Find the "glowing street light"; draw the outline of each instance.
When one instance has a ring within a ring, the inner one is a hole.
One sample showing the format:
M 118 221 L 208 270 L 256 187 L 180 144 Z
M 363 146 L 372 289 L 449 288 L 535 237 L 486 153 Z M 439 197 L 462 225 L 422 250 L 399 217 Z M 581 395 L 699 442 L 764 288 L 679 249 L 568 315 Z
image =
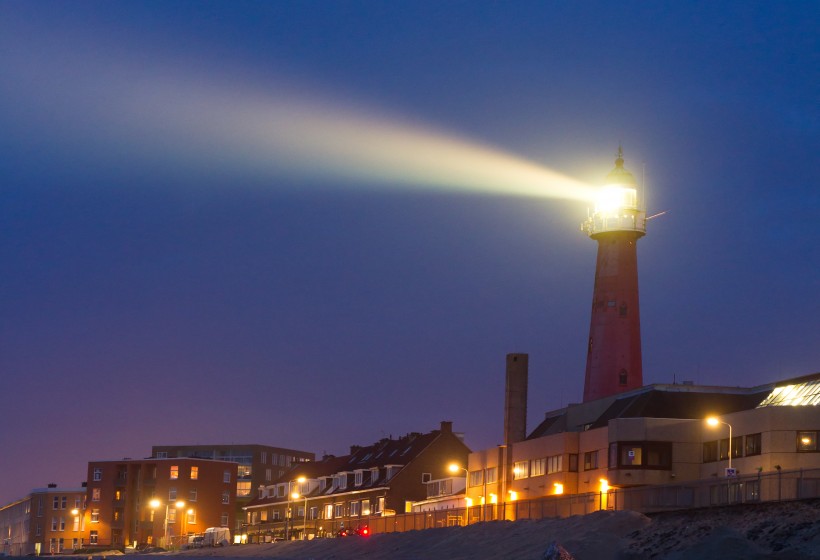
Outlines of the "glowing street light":
M 165 513 L 163 523 L 163 546 L 168 546 L 168 523 L 169 505 L 171 504 L 165 503 Z M 152 510 L 158 509 L 162 504 L 159 499 L 153 499 L 148 503 Z M 180 500 L 174 503 L 176 509 L 183 509 L 185 506 L 185 501 Z
M 555 484 L 554 482 L 554 494 L 559 495 L 563 494 L 564 492 L 564 485 L 561 483 L 556 482 Z
M 732 426 L 727 422 L 721 420 L 715 416 L 711 416 L 706 419 L 706 423 L 711 427 L 716 427 L 720 424 L 727 425 L 729 429 L 728 450 L 728 463 L 727 476 L 731 476 L 732 470 Z

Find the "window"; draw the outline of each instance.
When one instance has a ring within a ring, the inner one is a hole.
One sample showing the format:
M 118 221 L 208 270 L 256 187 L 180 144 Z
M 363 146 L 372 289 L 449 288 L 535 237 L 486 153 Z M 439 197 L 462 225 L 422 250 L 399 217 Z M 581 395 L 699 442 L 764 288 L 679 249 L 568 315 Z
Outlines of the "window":
M 251 494 L 251 481 L 243 481 L 241 482 L 237 482 L 237 497 L 245 497 Z
M 363 471 L 356 471 L 355 474 L 355 478 L 354 482 L 355 486 L 361 486 L 363 482 Z
M 66 509 L 67 505 L 67 497 L 65 496 L 64 495 L 61 499 L 61 509 Z
M 261 463 L 263 464 L 267 463 L 267 451 L 262 451 L 261 454 Z
M 569 460 L 568 471 L 571 472 L 578 472 L 578 458 L 579 458 L 577 453 L 573 453 L 568 455 Z
M 89 543 L 94 545 L 98 544 L 98 531 L 96 530 L 91 530 L 89 536 Z
M 93 481 L 101 481 L 102 479 L 102 469 L 100 468 L 94 468 L 93 471 L 93 475 L 92 477 Z
M 99 502 L 101 498 L 101 489 L 99 488 L 92 488 L 92 502 Z
M 797 448 L 798 452 L 812 452 L 817 451 L 817 431 L 801 431 L 797 433 Z
M 220 516 L 220 526 L 223 527 L 228 527 L 229 525 L 229 514 L 226 512 L 222 512 Z
M 161 459 L 169 458 L 168 457 L 168 452 L 166 451 L 158 451 L 156 454 L 156 458 Z
M 176 509 L 174 508 L 170 508 L 166 511 L 168 511 L 167 519 L 167 523 L 175 523 L 176 521 Z
M 333 517 L 333 505 L 331 504 L 326 504 L 324 507 L 324 518 L 327 519 L 332 519 Z
M 498 470 L 497 467 L 486 468 L 486 480 L 487 484 L 497 483 L 497 474 Z
M 748 456 L 757 455 L 761 454 L 761 433 L 751 434 L 745 437 L 745 455 Z
M 313 506 L 309 510 L 309 518 L 313 520 L 317 519 L 318 513 L 318 507 Z
M 170 479 L 174 480 L 179 478 L 179 467 L 176 465 L 174 465 L 170 467 Z
M 272 510 L 271 514 L 271 518 L 274 520 L 280 520 L 281 518 L 281 514 L 279 510 L 278 509 L 276 510 Z
M 556 455 L 547 458 L 547 470 L 548 474 L 550 474 L 562 471 L 562 455 Z
M 338 504 L 334 504 L 334 516 L 335 518 L 339 518 L 344 516 L 344 504 L 340 503 L 336 503 Z
M 169 500 L 173 501 L 177 499 L 177 488 L 175 487 L 170 487 L 169 490 Z
M 224 504 L 229 504 L 230 502 L 230 492 L 228 491 L 223 491 L 222 494 L 222 498 L 221 503 Z
M 643 463 L 643 453 L 641 445 L 621 445 L 620 462 L 621 466 L 641 466 Z
M 229 471 L 224 471 L 223 476 L 223 483 L 230 483 L 231 481 L 231 472 Z
M 64 538 L 59 538 L 58 541 L 58 552 L 63 552 L 64 548 Z
M 193 480 L 197 480 L 198 478 L 198 466 L 191 466 L 190 473 L 190 479 Z
M 350 512 L 350 516 L 358 516 L 360 513 L 360 502 L 356 501 L 352 502 L 350 502 L 349 510 Z
M 716 441 L 703 442 L 703 463 L 716 462 L 718 459 L 718 442 Z
M 529 461 L 518 461 L 514 463 L 513 474 L 513 479 L 521 479 L 529 477 Z
M 371 469 L 371 483 L 375 483 L 379 478 L 379 470 L 377 467 Z
M 53 505 L 52 509 L 55 510 L 59 509 L 59 498 L 58 496 L 54 496 L 53 499 Z
M 192 508 L 186 512 L 187 523 L 190 524 L 196 524 L 196 509 Z
M 598 451 L 584 452 L 584 470 L 593 470 L 598 468 Z
M 79 531 L 80 519 L 79 515 L 75 515 L 73 519 L 73 531 L 75 532 Z
M 58 521 L 56 517 L 52 517 L 51 530 L 52 531 L 57 531 L 58 523 Z
M 42 534 L 42 529 L 40 524 L 38 523 L 36 526 L 35 536 L 41 536 Z
M 347 489 L 347 473 L 343 473 L 336 475 L 335 483 L 334 485 L 338 488 L 343 489 Z
M 79 497 L 75 497 L 74 502 L 74 507 L 75 509 L 79 509 L 81 506 L 81 500 Z
M 361 501 L 361 515 L 366 516 L 370 515 L 371 513 L 371 507 L 369 498 Z
M 374 513 L 379 514 L 383 512 L 384 511 L 385 499 L 384 497 L 379 497 L 377 501 L 377 508 Z
M 238 465 L 237 469 L 237 473 L 238 478 L 244 479 L 252 477 L 252 469 L 250 465 Z
M 189 490 L 189 501 L 194 502 L 198 501 L 197 500 L 197 495 L 198 493 L 196 488 L 194 488 Z
M 90 521 L 93 523 L 98 523 L 99 521 L 100 510 L 98 509 L 92 509 L 91 512 Z
M 639 468 L 662 469 L 671 469 L 672 461 L 672 442 L 619 442 L 610 444 L 610 468 Z
M 469 486 L 478 486 L 483 484 L 483 470 L 478 470 L 469 472 Z
M 59 519 L 59 530 L 61 531 L 65 531 L 65 518 L 61 516 Z
M 265 472 L 265 478 L 266 482 L 271 482 L 272 480 L 272 469 L 268 468 Z
M 743 440 L 742 436 L 732 437 L 731 446 L 731 453 L 733 458 L 741 457 L 743 449 Z M 719 460 L 725 460 L 728 458 L 729 448 L 729 438 L 720 440 L 719 445 Z
M 530 476 L 537 476 L 544 475 L 546 471 L 546 458 L 542 458 L 538 459 L 533 459 L 530 463 Z

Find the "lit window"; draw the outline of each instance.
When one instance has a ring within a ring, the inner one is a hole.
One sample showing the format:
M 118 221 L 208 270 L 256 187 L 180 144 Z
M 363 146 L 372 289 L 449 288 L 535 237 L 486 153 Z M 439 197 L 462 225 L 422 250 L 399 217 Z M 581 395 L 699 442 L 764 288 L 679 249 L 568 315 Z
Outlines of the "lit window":
M 546 458 L 542 458 L 538 459 L 533 459 L 530 463 L 530 476 L 537 476 L 544 475 L 546 471 Z
M 187 520 L 188 524 L 196 524 L 196 510 L 194 509 L 190 509 L 186 512 Z
M 237 483 L 237 497 L 245 497 L 251 494 L 251 481 L 243 481 Z
M 550 474 L 562 471 L 562 455 L 556 455 L 547 458 L 547 470 L 548 474 Z
M 529 477 L 529 465 L 528 461 L 518 461 L 514 463 L 513 472 L 513 479 L 521 479 Z
M 167 523 L 175 523 L 176 521 L 176 509 L 174 508 L 169 508 L 168 511 L 167 519 Z
M 98 523 L 99 521 L 100 510 L 98 509 L 92 509 L 91 513 L 90 520 L 93 523 Z
M 227 490 L 222 493 L 222 504 L 229 504 L 230 502 L 230 494 Z
M 193 466 L 191 467 L 190 476 L 191 480 L 197 480 L 198 478 L 198 468 L 197 466 Z
M 179 467 L 175 465 L 170 467 L 170 479 L 178 479 L 179 475 Z
M 800 431 L 797 435 L 797 450 L 800 452 L 810 452 L 817 451 L 817 431 Z
M 333 505 L 331 504 L 326 504 L 324 508 L 324 518 L 327 519 L 332 519 L 333 517 Z
M 620 464 L 625 467 L 634 466 L 642 466 L 642 448 L 639 446 L 631 446 L 625 445 L 621 447 Z
M 99 502 L 101 498 L 101 489 L 99 488 L 93 488 L 92 491 L 92 502 Z
M 344 516 L 344 504 L 334 504 L 334 517 L 336 518 L 340 518 Z
M 370 507 L 370 499 L 366 499 L 361 501 L 361 515 L 365 516 L 369 516 L 371 512 Z
M 358 516 L 360 513 L 360 502 L 356 501 L 352 502 L 350 502 L 350 516 Z
M 497 483 L 497 474 L 498 470 L 497 467 L 486 468 L 486 480 L 487 484 Z
M 478 486 L 483 484 L 483 478 L 484 470 L 477 470 L 469 472 L 469 486 Z

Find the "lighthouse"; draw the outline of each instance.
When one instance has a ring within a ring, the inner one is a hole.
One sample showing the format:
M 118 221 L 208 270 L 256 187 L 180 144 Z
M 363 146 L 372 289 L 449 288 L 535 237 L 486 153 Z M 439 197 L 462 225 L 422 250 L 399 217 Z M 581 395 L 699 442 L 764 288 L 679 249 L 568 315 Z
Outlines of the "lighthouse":
M 636 179 L 624 166 L 623 151 L 619 146 L 614 168 L 606 177 L 605 185 L 601 188 L 594 210 L 582 224 L 582 231 L 598 243 L 595 279 L 593 293 L 583 400 L 587 402 L 642 387 L 642 369 L 636 241 L 645 235 L 646 213 L 639 205 Z

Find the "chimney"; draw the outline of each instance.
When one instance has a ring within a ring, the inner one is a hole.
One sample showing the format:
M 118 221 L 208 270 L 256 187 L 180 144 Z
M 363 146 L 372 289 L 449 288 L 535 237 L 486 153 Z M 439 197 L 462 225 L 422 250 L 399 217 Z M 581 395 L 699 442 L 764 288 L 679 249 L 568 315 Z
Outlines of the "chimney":
M 57 484 L 55 483 L 50 483 L 46 486 L 49 488 L 57 488 Z
M 441 421 L 440 426 L 440 431 L 443 433 L 452 433 L 452 421 Z
M 518 353 L 514 353 L 506 355 L 506 377 L 504 419 L 504 444 L 508 445 L 522 441 L 526 438 L 528 368 L 528 354 Z

